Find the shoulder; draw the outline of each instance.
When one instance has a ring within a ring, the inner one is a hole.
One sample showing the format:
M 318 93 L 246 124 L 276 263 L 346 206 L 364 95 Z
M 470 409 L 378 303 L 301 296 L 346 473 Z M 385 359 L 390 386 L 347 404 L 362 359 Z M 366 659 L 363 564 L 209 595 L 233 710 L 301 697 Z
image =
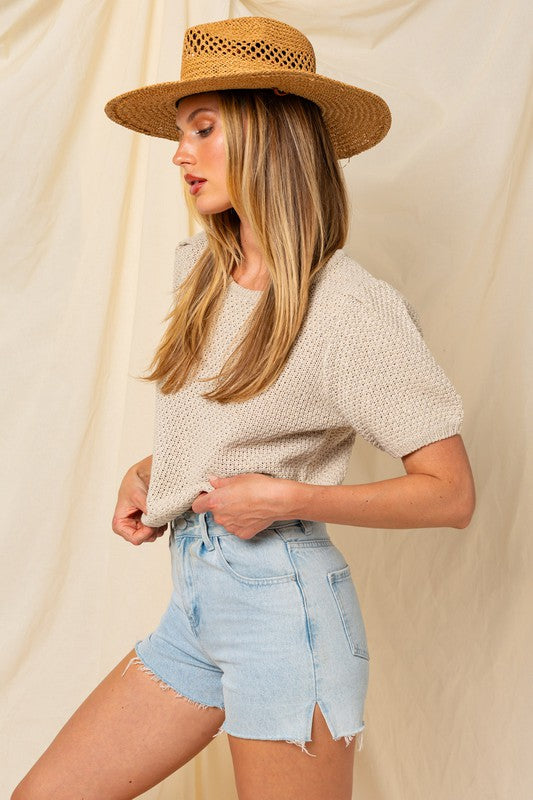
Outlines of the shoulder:
M 191 258 L 199 256 L 207 244 L 207 236 L 205 231 L 201 231 L 190 237 L 184 239 L 179 242 L 176 247 L 176 256 L 182 258 Z
M 174 290 L 178 287 L 197 261 L 207 244 L 207 234 L 203 231 L 200 232 L 179 242 L 176 247 L 175 252 L 173 284 Z
M 318 302 L 337 316 L 340 311 L 347 324 L 352 324 L 358 320 L 386 327 L 409 326 L 414 325 L 421 334 L 421 326 L 416 312 L 400 291 L 387 282 L 374 276 L 341 248 L 330 259 L 320 271 L 317 277 L 316 295 Z
M 204 246 L 207 242 L 207 236 L 204 230 L 203 230 L 190 237 L 186 238 L 182 240 L 178 243 L 177 247 L 197 246 L 200 245 Z

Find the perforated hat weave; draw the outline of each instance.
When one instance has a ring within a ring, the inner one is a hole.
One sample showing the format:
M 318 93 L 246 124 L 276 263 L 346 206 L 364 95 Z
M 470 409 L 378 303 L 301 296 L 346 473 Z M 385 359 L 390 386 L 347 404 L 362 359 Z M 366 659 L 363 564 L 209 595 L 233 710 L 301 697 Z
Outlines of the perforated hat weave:
M 242 17 L 194 26 L 186 30 L 184 38 L 180 80 L 145 86 L 114 97 L 105 105 L 105 112 L 113 121 L 135 131 L 162 138 L 177 140 L 175 101 L 189 95 L 226 89 L 270 88 L 307 98 L 320 106 L 338 158 L 345 158 L 371 148 L 384 138 L 391 125 L 391 114 L 388 106 L 382 98 L 372 92 L 317 74 L 313 46 L 298 29 L 273 19 L 260 17 Z

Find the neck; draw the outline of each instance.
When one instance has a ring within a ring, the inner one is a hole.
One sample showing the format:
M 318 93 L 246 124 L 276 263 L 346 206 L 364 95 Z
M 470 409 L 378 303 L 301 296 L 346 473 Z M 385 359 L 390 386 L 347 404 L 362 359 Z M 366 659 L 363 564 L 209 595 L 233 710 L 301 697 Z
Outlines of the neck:
M 241 245 L 244 256 L 243 262 L 233 271 L 232 276 L 236 281 L 247 288 L 254 289 L 264 289 L 268 285 L 269 279 L 269 275 L 267 267 L 265 266 L 262 254 L 252 230 L 247 220 L 241 218 L 240 229 L 240 233 Z

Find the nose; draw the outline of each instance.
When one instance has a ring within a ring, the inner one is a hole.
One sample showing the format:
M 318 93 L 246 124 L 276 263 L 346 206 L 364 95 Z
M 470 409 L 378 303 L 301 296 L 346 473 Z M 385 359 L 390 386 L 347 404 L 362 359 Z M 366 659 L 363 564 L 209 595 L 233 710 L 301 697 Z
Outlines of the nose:
M 185 163 L 192 163 L 193 159 L 191 154 L 185 147 L 182 140 L 179 145 L 172 158 L 172 162 L 177 166 L 180 166 Z

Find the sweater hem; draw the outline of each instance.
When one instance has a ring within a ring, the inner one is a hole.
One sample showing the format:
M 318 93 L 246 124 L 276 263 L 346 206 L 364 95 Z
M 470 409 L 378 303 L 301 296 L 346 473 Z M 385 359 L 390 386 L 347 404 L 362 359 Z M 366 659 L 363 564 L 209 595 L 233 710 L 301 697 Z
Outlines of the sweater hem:
M 183 510 L 175 512 L 170 515 L 165 515 L 157 516 L 145 514 L 141 515 L 141 523 L 149 527 L 157 528 L 170 523 L 174 519 L 184 513 L 188 508 L 184 508 Z

